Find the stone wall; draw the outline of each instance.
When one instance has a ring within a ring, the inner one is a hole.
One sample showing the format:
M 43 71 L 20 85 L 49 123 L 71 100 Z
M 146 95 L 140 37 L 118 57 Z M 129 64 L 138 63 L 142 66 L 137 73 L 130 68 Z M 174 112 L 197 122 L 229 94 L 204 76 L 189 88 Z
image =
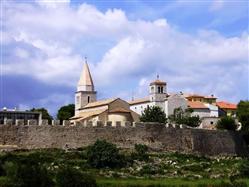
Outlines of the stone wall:
M 55 121 L 52 125 L 37 125 L 29 123 L 31 125 L 12 125 L 8 124 L 4 125 L 0 125 L 0 149 L 27 149 L 50 148 L 77 148 L 86 146 L 92 144 L 98 139 L 105 139 L 110 142 L 117 144 L 120 148 L 133 148 L 135 144 L 147 144 L 152 150 L 159 151 L 176 151 L 184 153 L 195 153 L 205 155 L 244 155 L 249 153 L 240 134 L 235 132 L 221 131 L 207 130 L 197 129 L 177 128 L 160 124 L 152 123 L 125 123 L 122 125 L 116 127 L 99 123 L 93 127 L 91 123 L 84 126 L 80 125 L 70 126 L 68 123 L 64 122 L 65 126 L 61 125 L 56 125 Z

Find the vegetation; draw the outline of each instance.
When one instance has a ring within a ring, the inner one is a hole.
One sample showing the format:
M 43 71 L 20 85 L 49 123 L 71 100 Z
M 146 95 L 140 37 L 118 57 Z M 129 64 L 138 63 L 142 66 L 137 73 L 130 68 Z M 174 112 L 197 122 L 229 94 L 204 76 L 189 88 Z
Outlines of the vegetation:
M 41 112 L 42 114 L 42 119 L 46 119 L 50 122 L 52 122 L 50 121 L 54 119 L 53 118 L 49 113 L 47 109 L 43 108 L 33 108 L 29 111 L 34 112 Z
M 65 166 L 61 168 L 56 175 L 56 181 L 58 186 L 61 187 L 95 187 L 97 186 L 96 181 L 92 176 L 85 174 L 84 174 L 78 170 L 72 167 L 66 166 L 65 168 Z
M 166 115 L 162 109 L 160 107 L 156 106 L 150 106 L 152 107 L 147 106 L 142 113 L 141 118 L 140 116 L 140 121 L 145 122 L 153 122 L 166 123 L 167 120 Z
M 245 131 L 249 132 L 249 101 L 241 101 L 238 103 L 237 110 L 237 116 L 242 125 L 242 130 Z
M 198 127 L 200 125 L 201 121 L 199 116 L 191 116 L 191 113 L 194 111 L 191 109 L 186 109 L 184 112 L 182 108 L 176 108 L 175 110 L 174 108 L 174 111 L 173 115 L 169 116 L 169 120 L 171 123 L 175 123 L 179 125 L 182 124 L 184 124 L 191 127 Z
M 218 121 L 216 126 L 218 130 L 219 129 L 223 129 L 235 131 L 237 128 L 237 126 L 235 122 L 234 118 L 233 118 L 229 116 L 225 116 L 223 117 Z
M 214 157 L 210 158 L 202 156 L 174 153 L 150 152 L 146 145 L 139 144 L 135 145 L 135 151 L 131 152 L 128 150 L 120 150 L 115 146 L 105 141 L 98 140 L 92 145 L 86 148 L 75 150 L 46 149 L 29 151 L 21 150 L 9 153 L 0 153 L 0 187 L 22 187 L 39 186 L 72 187 L 76 186 L 93 187 L 115 187 L 142 187 L 149 186 L 172 187 L 176 186 L 181 187 L 235 187 L 244 187 L 249 185 L 249 162 L 248 158 L 232 157 Z
M 73 104 L 68 104 L 70 105 L 63 106 L 58 110 L 57 119 L 62 120 L 67 120 L 72 117 L 74 116 L 75 109 L 75 105 Z
M 120 154 L 118 148 L 114 144 L 106 142 L 105 140 L 97 140 L 93 145 L 88 147 L 87 152 L 87 160 L 90 166 L 94 167 L 95 168 L 104 168 L 108 167 L 111 168 L 115 168 L 123 166 L 124 162 L 124 156 Z
M 132 155 L 132 158 L 136 160 L 143 161 L 148 161 L 149 157 L 148 152 L 147 154 L 148 150 L 148 147 L 146 145 L 140 144 L 135 144 L 135 151 Z

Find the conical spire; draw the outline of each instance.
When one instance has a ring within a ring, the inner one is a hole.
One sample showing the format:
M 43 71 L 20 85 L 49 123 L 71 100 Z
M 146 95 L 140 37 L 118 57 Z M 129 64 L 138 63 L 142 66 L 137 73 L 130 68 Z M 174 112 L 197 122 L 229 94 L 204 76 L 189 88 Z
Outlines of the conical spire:
M 85 56 L 85 61 L 82 72 L 80 78 L 80 79 L 78 83 L 78 91 L 94 91 L 94 86 L 90 71 L 87 63 L 87 59 Z

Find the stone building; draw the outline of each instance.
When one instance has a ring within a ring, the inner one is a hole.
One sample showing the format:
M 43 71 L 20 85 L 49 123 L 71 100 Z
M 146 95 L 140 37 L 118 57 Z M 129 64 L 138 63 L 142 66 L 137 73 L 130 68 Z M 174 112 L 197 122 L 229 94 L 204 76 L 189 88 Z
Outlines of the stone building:
M 130 109 L 130 104 L 125 101 L 119 98 L 114 98 L 103 100 L 97 101 L 96 96 L 97 93 L 94 88 L 94 84 L 92 78 L 87 62 L 85 62 L 77 87 L 77 90 L 75 94 L 75 116 L 70 119 L 71 123 L 79 122 L 83 124 L 87 124 L 87 122 L 95 122 L 100 121 L 103 123 L 112 122 L 112 124 L 121 123 L 128 121 L 133 122 L 139 121 L 139 115 Z

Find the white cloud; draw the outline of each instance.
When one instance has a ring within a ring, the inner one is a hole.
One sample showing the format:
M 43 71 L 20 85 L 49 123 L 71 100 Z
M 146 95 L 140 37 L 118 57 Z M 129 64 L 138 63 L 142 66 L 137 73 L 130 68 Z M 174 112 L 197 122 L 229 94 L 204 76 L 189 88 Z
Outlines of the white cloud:
M 101 12 L 93 6 L 88 4 L 82 4 L 77 7 L 71 7 L 69 2 L 52 5 L 43 1 L 36 5 L 27 4 L 5 5 L 6 9 L 4 23 L 8 36 L 6 45 L 15 45 L 16 42 L 33 46 L 33 50 L 40 54 L 30 58 L 20 47 L 15 61 L 4 64 L 3 69 L 5 74 L 25 74 L 30 75 L 49 84 L 62 84 L 75 86 L 82 66 L 82 56 L 86 54 L 81 50 L 82 42 L 89 42 L 83 46 L 92 45 L 91 40 L 105 40 L 108 44 L 111 40 L 115 44 L 108 49 L 100 60 L 91 64 L 94 79 L 100 88 L 118 87 L 122 84 L 129 86 L 130 80 L 137 81 L 138 87 L 136 91 L 142 94 L 148 92 L 145 83 L 154 78 L 157 73 L 168 82 L 170 92 L 176 90 L 219 94 L 228 97 L 233 96 L 238 98 L 241 94 L 230 91 L 235 90 L 241 78 L 246 80 L 248 71 L 248 33 L 233 37 L 226 37 L 215 31 L 202 30 L 197 34 L 193 35 L 178 31 L 168 24 L 166 19 L 159 19 L 151 21 L 139 20 L 132 21 L 127 18 L 125 12 L 119 9 L 110 9 L 105 12 Z M 98 45 L 95 52 L 98 53 Z M 26 58 L 20 61 L 18 58 Z

